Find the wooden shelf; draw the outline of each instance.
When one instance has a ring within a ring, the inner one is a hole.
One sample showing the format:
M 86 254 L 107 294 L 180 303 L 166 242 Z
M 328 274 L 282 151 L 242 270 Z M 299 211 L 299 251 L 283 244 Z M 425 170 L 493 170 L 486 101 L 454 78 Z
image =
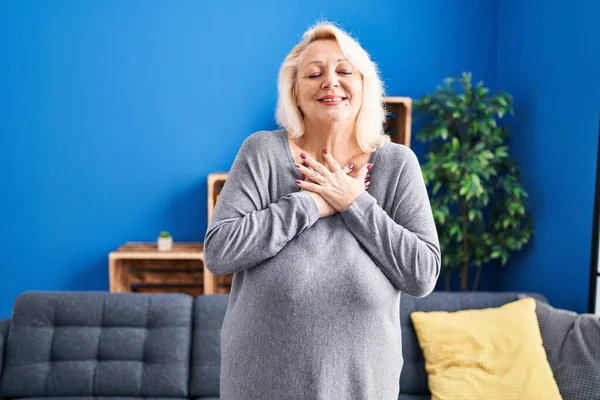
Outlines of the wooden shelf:
M 209 174 L 208 179 L 208 216 L 209 220 L 212 215 L 216 202 L 227 177 L 228 173 L 226 172 L 217 172 Z
M 109 278 L 110 292 L 185 293 L 195 296 L 205 293 L 205 284 L 203 254 L 203 243 L 174 243 L 171 251 L 158 251 L 156 243 L 145 243 L 129 242 L 109 254 Z
M 208 179 L 208 221 L 210 221 L 217 201 L 227 177 L 228 173 L 226 172 L 218 172 L 209 174 Z M 224 294 L 229 293 L 233 276 L 234 275 L 216 276 L 206 269 L 204 274 L 205 290 L 205 294 Z
M 391 137 L 393 142 L 403 144 L 410 147 L 411 138 L 412 110 L 412 99 L 408 97 L 384 97 L 384 103 L 386 108 L 390 114 L 384 125 L 384 129 Z

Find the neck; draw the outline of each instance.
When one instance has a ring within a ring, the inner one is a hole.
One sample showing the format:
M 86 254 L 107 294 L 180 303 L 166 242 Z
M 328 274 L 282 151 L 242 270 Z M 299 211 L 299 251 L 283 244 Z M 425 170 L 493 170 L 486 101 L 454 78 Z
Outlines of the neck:
M 298 141 L 298 145 L 314 157 L 318 155 L 317 159 L 321 159 L 322 151 L 325 148 L 338 162 L 345 163 L 347 160 L 363 153 L 357 141 L 353 125 L 340 123 L 330 124 L 315 123 L 305 120 L 305 133 Z

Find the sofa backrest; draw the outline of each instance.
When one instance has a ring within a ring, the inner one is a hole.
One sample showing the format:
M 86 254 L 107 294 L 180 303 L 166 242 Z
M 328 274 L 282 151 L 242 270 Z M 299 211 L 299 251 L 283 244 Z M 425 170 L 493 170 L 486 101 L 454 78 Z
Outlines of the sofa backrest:
M 400 306 L 400 321 L 402 333 L 402 342 L 404 363 L 400 379 L 400 394 L 430 395 L 425 367 L 424 356 L 420 347 L 410 316 L 413 311 L 446 311 L 450 312 L 468 309 L 480 309 L 500 306 L 519 299 L 519 293 L 505 292 L 442 292 L 436 291 L 423 298 L 416 298 L 402 294 Z M 543 296 L 536 294 L 528 294 L 537 299 L 547 302 Z
M 6 341 L 8 335 L 8 331 L 10 327 L 10 320 L 8 319 L 2 319 L 4 320 L 0 320 L 0 378 L 2 375 L 3 364 L 4 356 L 3 358 Z
M 24 292 L 15 301 L 12 319 L 1 326 L 9 329 L 4 342 L 4 362 L 0 371 L 0 398 L 72 396 L 169 397 L 218 397 L 221 358 L 220 345 L 221 328 L 225 317 L 229 295 L 200 296 L 194 299 L 185 294 L 164 294 L 158 295 L 131 293 L 83 292 Z M 496 307 L 518 299 L 521 293 L 499 292 L 434 292 L 422 299 L 402 294 L 400 306 L 400 318 L 404 363 L 400 380 L 401 394 L 429 395 L 424 359 L 410 317 L 413 311 L 451 311 Z M 546 298 L 537 294 L 525 293 L 546 303 Z
M 156 295 L 131 293 L 81 292 L 25 292 L 16 299 L 5 348 L 5 357 L 2 376 L 0 380 L 0 397 L 10 398 L 27 397 L 75 396 L 166 397 L 186 397 L 188 392 L 192 321 L 192 297 L 184 294 L 166 294 Z
M 193 334 L 191 375 L 190 386 L 190 394 L 191 398 L 204 397 L 217 397 L 221 394 L 219 390 L 220 382 L 221 343 L 220 339 L 221 329 L 225 316 L 229 295 L 206 295 L 197 297 L 194 301 L 194 330 Z

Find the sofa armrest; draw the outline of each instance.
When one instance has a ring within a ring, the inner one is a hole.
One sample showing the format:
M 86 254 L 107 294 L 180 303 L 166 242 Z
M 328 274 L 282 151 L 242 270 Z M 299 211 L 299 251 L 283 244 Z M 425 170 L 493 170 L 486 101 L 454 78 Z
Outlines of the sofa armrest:
M 10 324 L 10 319 L 0 319 L 0 379 L 2 376 L 3 362 L 5 358 L 5 350 Z

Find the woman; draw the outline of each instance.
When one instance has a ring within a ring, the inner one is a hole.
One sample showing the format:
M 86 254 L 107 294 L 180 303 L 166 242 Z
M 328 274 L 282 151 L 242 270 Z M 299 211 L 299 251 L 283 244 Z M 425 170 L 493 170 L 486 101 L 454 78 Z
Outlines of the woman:
M 391 142 L 381 129 L 385 115 L 382 106 L 382 85 L 373 62 L 357 42 L 332 24 L 321 23 L 307 31 L 285 60 L 280 71 L 277 117 L 284 130 L 255 132 L 245 140 L 235 160 L 215 208 L 205 238 L 205 267 L 215 275 L 235 274 L 221 334 L 221 400 L 342 399 L 394 400 L 398 398 L 400 373 L 403 364 L 399 315 L 400 292 L 420 297 L 432 292 L 439 274 L 441 254 L 428 196 L 417 158 L 408 147 Z

